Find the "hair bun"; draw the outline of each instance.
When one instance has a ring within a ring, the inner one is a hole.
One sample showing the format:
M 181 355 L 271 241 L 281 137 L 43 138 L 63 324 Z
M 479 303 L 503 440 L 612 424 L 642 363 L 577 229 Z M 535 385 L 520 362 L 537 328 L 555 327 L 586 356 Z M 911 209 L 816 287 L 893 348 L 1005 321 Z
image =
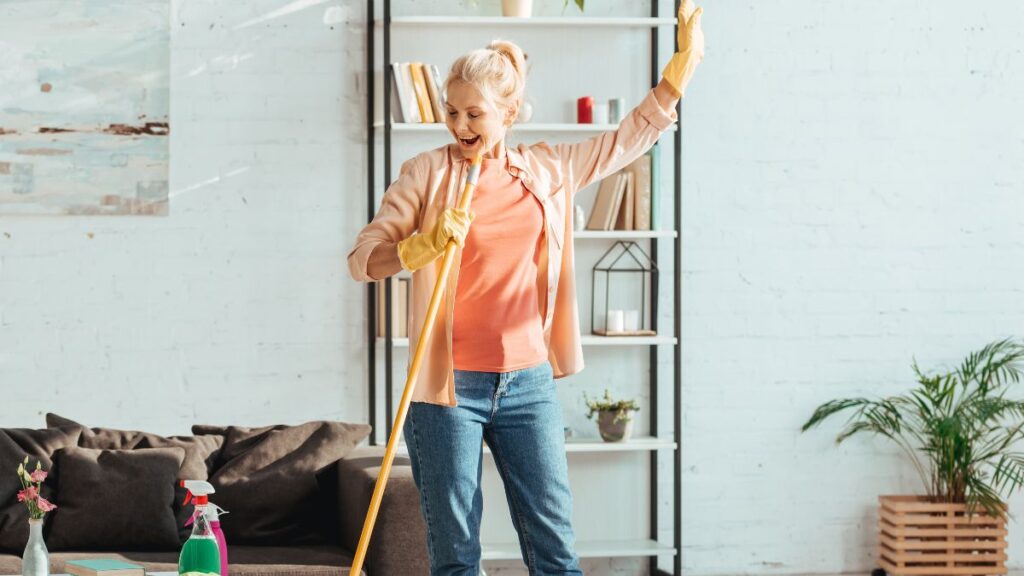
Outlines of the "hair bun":
M 519 46 L 512 42 L 501 40 L 494 40 L 486 47 L 501 54 L 510 60 L 518 74 L 522 77 L 526 76 L 525 62 L 528 57 Z

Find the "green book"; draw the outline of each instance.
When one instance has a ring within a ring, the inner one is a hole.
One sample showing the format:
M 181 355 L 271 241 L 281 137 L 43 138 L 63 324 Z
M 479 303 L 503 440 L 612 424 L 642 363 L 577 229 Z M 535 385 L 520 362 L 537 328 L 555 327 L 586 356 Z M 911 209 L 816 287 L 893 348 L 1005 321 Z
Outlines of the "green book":
M 76 576 L 96 576 L 100 575 L 107 576 L 145 576 L 145 571 L 143 566 L 114 559 L 81 559 L 79 560 L 69 560 L 65 562 L 65 571 L 69 574 Z

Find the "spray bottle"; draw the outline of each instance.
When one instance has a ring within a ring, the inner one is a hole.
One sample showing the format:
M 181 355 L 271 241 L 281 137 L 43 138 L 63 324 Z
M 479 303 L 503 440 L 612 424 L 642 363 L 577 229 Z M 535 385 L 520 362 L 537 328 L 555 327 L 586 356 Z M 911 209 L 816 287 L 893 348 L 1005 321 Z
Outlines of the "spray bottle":
M 197 574 L 227 576 L 227 553 L 226 542 L 220 529 L 219 514 L 222 510 L 208 500 L 208 495 L 215 492 L 214 487 L 205 481 L 183 480 L 179 483 L 189 491 L 182 505 L 186 505 L 194 498 L 195 511 L 186 526 L 190 523 L 194 524 L 192 534 L 183 547 L 179 560 L 179 575 L 197 576 Z
M 221 569 L 220 576 L 228 576 L 228 554 L 226 540 L 221 528 L 221 524 L 219 520 L 220 515 L 228 513 L 213 502 L 208 504 L 207 515 L 210 521 L 210 525 L 218 545 L 220 556 Z

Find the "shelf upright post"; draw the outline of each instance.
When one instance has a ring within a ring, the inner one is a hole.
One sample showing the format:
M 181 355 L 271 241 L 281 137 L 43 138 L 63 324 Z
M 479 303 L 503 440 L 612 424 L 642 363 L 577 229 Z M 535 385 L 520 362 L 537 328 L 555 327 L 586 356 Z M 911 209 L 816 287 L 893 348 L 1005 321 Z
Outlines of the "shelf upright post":
M 674 182 L 673 186 L 674 202 L 674 228 L 677 232 L 674 239 L 673 311 L 674 315 L 674 333 L 676 338 L 673 349 L 674 438 L 676 445 L 673 470 L 674 480 L 674 546 L 677 552 L 674 557 L 674 576 L 682 576 L 681 519 L 681 478 L 682 466 L 681 403 L 682 399 L 681 362 L 682 328 L 681 324 L 682 228 L 681 164 L 682 160 L 682 100 L 676 106 L 678 128 L 674 134 Z M 676 14 L 679 8 L 679 0 L 674 2 Z
M 649 536 L 652 541 L 658 542 L 659 522 L 659 493 L 658 489 L 659 479 L 659 451 L 655 450 L 649 454 L 650 466 L 650 502 L 649 506 L 650 514 Z M 652 344 L 649 348 L 649 394 L 651 407 L 650 412 L 650 435 L 657 438 L 659 432 L 658 403 L 658 364 L 659 346 Z M 650 55 L 649 59 L 651 86 L 654 87 L 658 83 L 659 27 L 652 26 L 650 38 Z M 651 329 L 658 334 L 658 318 L 657 281 L 651 283 Z M 658 261 L 658 238 L 651 238 L 651 259 L 657 267 Z M 649 574 L 658 574 L 659 557 L 655 555 L 649 558 Z M 659 0 L 651 0 L 651 17 L 657 18 L 659 13 Z
M 375 151 L 374 111 L 375 97 L 373 75 L 375 55 L 374 51 L 375 37 L 375 11 L 374 0 L 368 0 L 367 5 L 366 42 L 366 61 L 367 119 L 366 123 L 367 137 L 367 220 L 371 221 L 374 215 Z M 376 331 L 376 286 L 369 282 L 366 287 L 367 291 L 368 325 L 368 374 L 369 386 L 368 409 L 368 422 L 373 431 L 370 440 L 370 445 L 376 445 Z
M 384 113 L 383 120 L 384 142 L 384 166 L 383 170 L 385 191 L 391 180 L 391 130 L 392 126 L 390 109 L 392 88 L 390 71 L 391 65 L 391 0 L 384 0 L 383 29 L 383 78 L 384 92 L 382 96 Z M 393 280 L 390 275 L 385 281 L 385 321 L 386 325 L 385 330 L 385 443 L 392 428 L 393 420 L 393 366 L 392 301 L 392 284 Z

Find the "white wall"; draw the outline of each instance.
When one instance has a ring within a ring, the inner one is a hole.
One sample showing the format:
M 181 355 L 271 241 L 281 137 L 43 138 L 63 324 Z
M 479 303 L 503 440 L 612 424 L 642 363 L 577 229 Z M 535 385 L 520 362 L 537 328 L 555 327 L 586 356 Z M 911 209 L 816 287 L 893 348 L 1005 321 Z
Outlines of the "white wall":
M 683 120 L 684 570 L 693 575 L 862 571 L 871 568 L 876 494 L 917 490 L 913 477 L 886 445 L 860 440 L 838 449 L 830 443 L 836 426 L 800 437 L 796 430 L 819 402 L 839 396 L 900 392 L 912 383 L 911 357 L 926 367 L 947 365 L 989 340 L 1014 333 L 1024 318 L 1021 251 L 1024 118 L 1013 105 L 1024 89 L 1020 32 L 1024 8 L 1008 0 L 964 7 L 950 2 L 825 3 L 805 0 L 781 4 L 733 2 L 706 5 L 707 56 L 687 97 Z M 348 278 L 343 259 L 365 218 L 363 34 L 364 2 L 219 2 L 172 1 L 171 215 L 166 218 L 5 218 L 0 226 L 0 425 L 41 427 L 43 413 L 51 410 L 93 425 L 136 427 L 169 434 L 186 432 L 192 421 L 253 424 L 327 418 L 365 420 L 364 290 Z M 645 361 L 640 353 L 605 358 L 588 349 L 588 371 L 561 383 L 568 421 L 583 430 L 579 392 L 611 385 L 627 391 L 626 379 Z M 599 531 L 607 488 L 592 486 L 597 471 L 628 482 L 635 462 L 596 460 L 588 455 L 573 468 L 580 531 Z M 590 561 L 587 574 L 639 573 L 636 561 Z M 491 516 L 504 514 L 493 477 L 485 487 Z M 479 0 L 477 8 L 453 3 L 449 9 L 497 13 L 497 1 Z M 621 65 L 615 84 L 590 88 L 611 94 L 634 73 Z M 1024 567 L 1024 551 L 1016 543 L 1010 550 L 1012 565 Z M 592 1 L 587 13 L 608 12 L 609 5 Z M 410 2 L 405 12 L 442 9 Z M 644 3 L 634 0 L 620 9 L 638 11 Z M 623 37 L 624 59 L 635 48 Z
M 361 19 L 360 3 L 326 3 L 289 13 L 286 2 L 171 2 L 171 202 L 169 218 L 5 218 L 0 223 L 0 377 L 4 391 L 0 420 L 7 426 L 41 426 L 45 411 L 54 411 L 96 425 L 141 427 L 163 433 L 187 433 L 191 422 L 292 422 L 315 418 L 365 419 L 361 299 L 343 265 L 347 245 L 365 214 L 351 207 L 364 199 L 359 99 L 351 68 L 361 64 L 346 23 L 324 24 L 326 10 Z
M 1024 9 L 1016 2 L 988 2 L 966 9 L 953 2 L 800 2 L 710 2 L 706 11 L 707 56 L 686 106 L 684 156 L 684 519 L 685 564 L 696 574 L 862 571 L 872 567 L 876 495 L 920 490 L 912 472 L 881 442 L 857 441 L 838 449 L 831 443 L 841 421 L 802 437 L 795 432 L 820 402 L 837 397 L 898 393 L 913 385 L 912 357 L 926 368 L 949 367 L 986 342 L 1008 335 L 1020 336 L 1024 310 L 1024 198 L 1024 117 L 1018 107 L 1024 87 L 1024 64 L 1019 27 Z M 1020 524 L 1014 524 L 1009 554 L 1013 566 L 1024 566 Z

